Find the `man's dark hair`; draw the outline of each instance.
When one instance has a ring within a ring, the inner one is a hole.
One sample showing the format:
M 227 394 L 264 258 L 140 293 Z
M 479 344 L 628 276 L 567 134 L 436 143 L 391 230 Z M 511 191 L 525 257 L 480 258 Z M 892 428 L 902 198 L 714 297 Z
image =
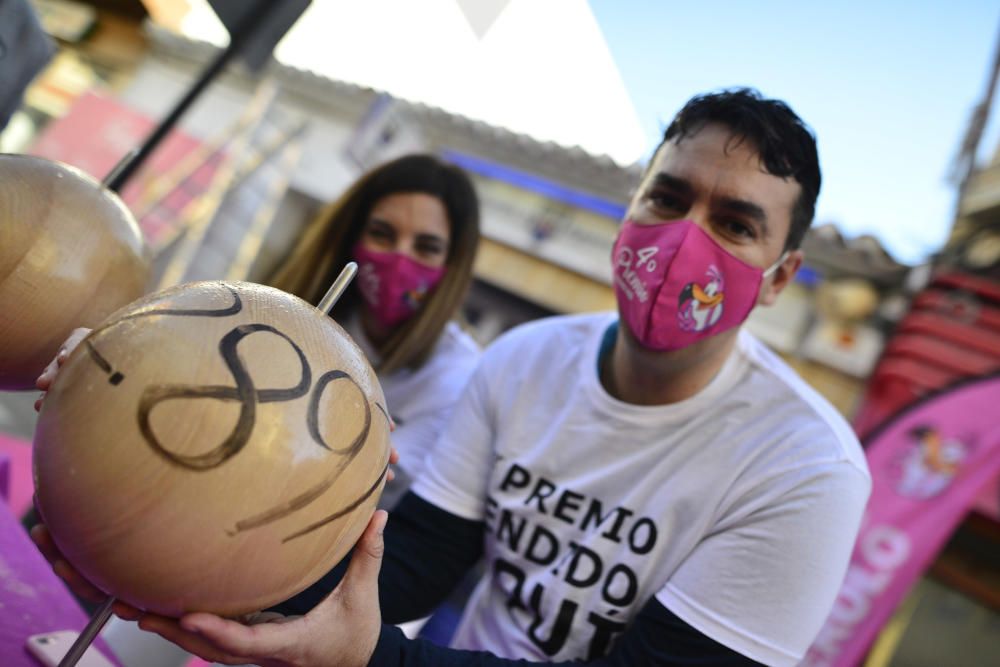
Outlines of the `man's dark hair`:
M 765 98 L 757 91 L 747 87 L 696 96 L 687 102 L 667 128 L 658 150 L 668 141 L 675 139 L 679 140 L 695 134 L 708 123 L 719 123 L 729 128 L 737 141 L 750 140 L 769 174 L 780 177 L 792 177 L 801 186 L 801 193 L 793 207 L 789 232 L 784 249 L 795 249 L 799 247 L 814 217 L 816 200 L 821 186 L 821 176 L 815 138 L 811 129 L 783 101 Z

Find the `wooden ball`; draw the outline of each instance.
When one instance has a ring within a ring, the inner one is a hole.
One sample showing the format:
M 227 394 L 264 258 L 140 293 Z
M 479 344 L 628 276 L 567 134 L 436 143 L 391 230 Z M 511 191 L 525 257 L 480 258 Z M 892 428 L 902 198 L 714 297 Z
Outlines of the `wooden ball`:
M 141 296 L 147 280 L 148 266 L 141 233 L 131 213 L 117 195 L 80 170 L 57 162 L 25 155 L 0 155 L 0 342 L 0 390 L 29 389 L 75 327 L 94 327 L 117 309 Z
M 40 413 L 34 440 L 34 460 L 38 508 L 57 545 L 72 565 L 101 589 L 137 607 L 171 617 L 196 610 L 235 615 L 266 608 L 305 589 L 340 561 L 361 535 L 382 492 L 390 454 L 389 419 L 381 386 L 362 352 L 336 322 L 306 302 L 276 289 L 247 283 L 203 282 L 175 287 L 139 300 L 114 314 L 75 349 L 59 373 Z

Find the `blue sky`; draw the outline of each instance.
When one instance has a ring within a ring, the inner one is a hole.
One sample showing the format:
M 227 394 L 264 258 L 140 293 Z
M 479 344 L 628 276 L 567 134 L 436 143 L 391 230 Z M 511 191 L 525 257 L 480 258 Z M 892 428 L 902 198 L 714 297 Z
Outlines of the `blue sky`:
M 951 224 L 956 189 L 945 181 L 948 168 L 960 142 L 972 109 L 984 92 L 1000 25 L 1000 3 L 976 0 L 945 2 L 806 2 L 704 3 L 628 0 L 588 0 L 637 111 L 651 147 L 657 143 L 663 125 L 692 94 L 722 87 L 750 84 L 769 96 L 786 100 L 817 132 L 824 179 L 816 222 L 834 222 L 848 235 L 875 234 L 898 260 L 919 263 L 943 244 Z M 991 156 L 997 145 L 998 104 L 982 152 Z

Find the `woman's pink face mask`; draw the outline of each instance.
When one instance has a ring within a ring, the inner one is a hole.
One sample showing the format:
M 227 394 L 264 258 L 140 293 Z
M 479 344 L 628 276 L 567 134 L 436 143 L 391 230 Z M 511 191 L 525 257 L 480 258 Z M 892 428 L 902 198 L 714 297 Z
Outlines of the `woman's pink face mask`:
M 415 314 L 426 296 L 440 281 L 445 273 L 445 267 L 428 267 L 401 253 L 372 251 L 359 244 L 354 247 L 353 255 L 359 266 L 357 279 L 360 292 L 375 319 L 385 328 L 393 328 L 403 323 Z

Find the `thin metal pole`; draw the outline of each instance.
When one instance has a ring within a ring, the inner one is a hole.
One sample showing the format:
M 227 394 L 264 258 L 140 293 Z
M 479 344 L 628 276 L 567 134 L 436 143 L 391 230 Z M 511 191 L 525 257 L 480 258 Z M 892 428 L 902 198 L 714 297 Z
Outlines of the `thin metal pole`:
M 348 262 L 316 307 L 328 315 L 356 274 L 358 267 L 355 262 Z
M 258 27 L 265 24 L 274 7 L 281 4 L 275 1 L 261 0 L 253 10 L 247 14 L 247 18 L 239 28 L 232 31 L 229 45 L 215 56 L 184 96 L 173 108 L 167 116 L 144 141 L 137 151 L 123 164 L 119 164 L 114 174 L 107 179 L 107 188 L 119 193 L 135 171 L 139 168 L 196 99 L 242 48 L 248 36 L 254 33 Z
M 116 179 L 121 172 L 128 166 L 138 153 L 139 149 L 131 149 L 123 158 L 117 162 L 110 172 L 103 178 L 102 183 L 105 187 L 109 187 L 109 184 Z
M 87 625 L 66 654 L 59 663 L 58 667 L 74 667 L 93 642 L 112 614 L 112 607 L 116 599 L 110 595 L 101 606 L 96 609 Z

